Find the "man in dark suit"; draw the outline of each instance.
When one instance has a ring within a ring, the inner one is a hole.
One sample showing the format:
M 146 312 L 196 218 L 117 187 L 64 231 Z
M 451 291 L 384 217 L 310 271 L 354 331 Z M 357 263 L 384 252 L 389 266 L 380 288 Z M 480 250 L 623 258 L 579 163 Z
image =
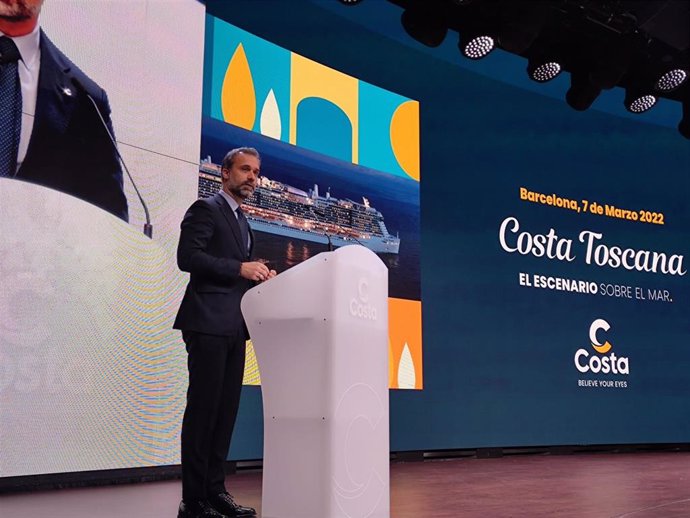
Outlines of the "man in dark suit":
M 93 204 L 128 222 L 128 207 L 123 188 L 123 174 L 116 151 L 99 116 L 99 112 L 110 132 L 114 136 L 107 93 L 70 61 L 48 38 L 38 26 L 38 18 L 43 0 L 1 0 L 0 8 L 0 35 L 10 40 L 19 53 L 18 71 L 22 96 L 22 114 L 20 140 L 15 145 L 17 166 L 8 168 L 7 176 L 55 189 Z
M 254 516 L 255 510 L 233 502 L 224 485 L 224 468 L 239 403 L 245 360 L 245 344 L 248 334 L 240 309 L 240 301 L 245 292 L 255 284 L 272 278 L 277 272 L 268 269 L 264 263 L 250 260 L 253 240 L 250 228 L 240 206 L 255 190 L 260 172 L 260 156 L 254 148 L 237 148 L 227 153 L 221 166 L 222 190 L 214 196 L 196 201 L 184 215 L 177 255 L 180 269 L 192 274 L 173 327 L 182 331 L 188 354 L 189 383 L 186 408 L 183 420 L 181 445 L 183 492 L 178 518 L 231 516 Z

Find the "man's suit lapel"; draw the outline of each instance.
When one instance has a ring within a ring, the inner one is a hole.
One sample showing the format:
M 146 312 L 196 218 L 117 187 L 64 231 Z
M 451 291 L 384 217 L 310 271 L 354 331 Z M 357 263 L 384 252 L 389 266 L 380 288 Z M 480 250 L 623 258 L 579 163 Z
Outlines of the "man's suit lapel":
M 42 152 L 41 148 L 46 140 L 65 133 L 78 102 L 77 98 L 80 94 L 72 81 L 71 70 L 73 66 L 54 45 L 41 30 L 40 37 L 41 62 L 39 75 L 34 124 L 25 162 L 30 161 L 32 156 L 40 156 Z
M 241 233 L 237 219 L 228 203 L 221 194 L 216 194 L 214 198 L 221 211 L 228 223 L 235 238 L 238 247 L 240 251 L 246 251 L 246 244 L 242 243 Z

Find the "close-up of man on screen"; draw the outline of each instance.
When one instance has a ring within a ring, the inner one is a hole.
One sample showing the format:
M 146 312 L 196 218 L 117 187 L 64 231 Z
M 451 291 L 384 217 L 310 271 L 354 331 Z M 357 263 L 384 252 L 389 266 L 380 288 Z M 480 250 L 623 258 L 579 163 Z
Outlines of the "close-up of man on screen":
M 106 92 L 75 65 L 52 43 L 40 28 L 39 17 L 43 0 L 0 0 L 0 177 L 13 178 L 49 187 L 93 204 L 128 222 L 128 208 L 123 186 L 123 177 L 115 146 L 107 132 L 113 135 L 109 104 Z

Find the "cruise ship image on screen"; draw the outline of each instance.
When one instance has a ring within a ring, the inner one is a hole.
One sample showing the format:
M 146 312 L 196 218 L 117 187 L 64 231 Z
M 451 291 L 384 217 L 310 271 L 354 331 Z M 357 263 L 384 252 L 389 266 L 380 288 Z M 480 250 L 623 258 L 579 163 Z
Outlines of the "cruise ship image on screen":
M 400 237 L 391 235 L 386 228 L 383 215 L 369 204 L 368 198 L 362 197 L 362 204 L 348 199 L 339 199 L 332 197 L 328 191 L 325 196 L 319 195 L 318 184 L 307 192 L 268 178 L 262 175 L 255 191 L 243 204 L 243 210 L 253 230 L 320 243 L 327 243 L 329 235 L 334 248 L 351 244 L 361 244 L 376 253 L 399 254 Z M 199 198 L 208 197 L 219 191 L 221 183 L 221 167 L 209 158 L 201 160 L 199 171 Z

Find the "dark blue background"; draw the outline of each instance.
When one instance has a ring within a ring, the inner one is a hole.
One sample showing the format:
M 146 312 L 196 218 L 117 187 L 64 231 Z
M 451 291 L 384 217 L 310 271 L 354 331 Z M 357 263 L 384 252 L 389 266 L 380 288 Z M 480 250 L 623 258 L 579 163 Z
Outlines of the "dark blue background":
M 657 113 L 634 119 L 610 100 L 622 100 L 622 91 L 607 92 L 588 112 L 573 112 L 562 99 L 568 77 L 539 89 L 524 80 L 524 61 L 499 53 L 490 64 L 448 59 L 447 49 L 430 50 L 400 37 L 399 9 L 381 0 L 367 0 L 359 7 L 345 7 L 334 1 L 236 0 L 232 2 L 207 2 L 208 12 L 283 47 L 378 86 L 421 101 L 421 157 L 422 283 L 425 390 L 391 392 L 391 447 L 392 451 L 509 446 L 675 442 L 690 442 L 690 332 L 688 278 L 586 266 L 576 235 L 586 229 L 604 233 L 606 243 L 689 255 L 690 144 L 675 131 L 677 105 L 662 105 Z M 573 368 L 574 351 L 589 347 L 588 327 L 595 318 L 604 318 L 613 326 L 607 335 L 617 354 L 630 357 L 629 389 L 578 389 L 576 380 L 587 377 Z M 517 278 L 520 271 L 671 290 L 673 304 L 641 302 L 519 287 Z M 532 232 L 546 233 L 550 228 L 573 241 L 577 259 L 571 263 L 508 254 L 500 248 L 497 231 L 502 220 L 511 215 Z M 664 227 L 621 221 L 519 201 L 518 187 L 637 209 L 663 210 L 667 223 Z M 260 389 L 245 387 L 231 458 L 260 458 L 262 437 Z

